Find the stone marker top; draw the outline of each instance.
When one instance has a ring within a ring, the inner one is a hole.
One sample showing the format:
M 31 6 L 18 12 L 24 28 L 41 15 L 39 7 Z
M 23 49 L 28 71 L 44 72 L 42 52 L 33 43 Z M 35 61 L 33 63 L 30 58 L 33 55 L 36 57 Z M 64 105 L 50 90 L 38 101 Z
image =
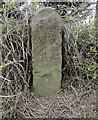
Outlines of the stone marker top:
M 35 12 L 33 17 L 33 21 L 36 21 L 31 23 L 31 24 L 33 27 L 32 28 L 34 28 L 37 23 L 42 20 L 42 21 L 47 20 L 49 20 L 49 18 L 51 22 L 51 18 L 54 18 L 55 21 L 59 21 L 60 28 L 63 29 L 64 23 L 62 22 L 62 18 L 60 16 L 55 10 L 54 8 L 48 7 L 44 7 L 46 8 L 42 8 Z M 34 29 L 32 29 L 32 30 L 33 30 Z

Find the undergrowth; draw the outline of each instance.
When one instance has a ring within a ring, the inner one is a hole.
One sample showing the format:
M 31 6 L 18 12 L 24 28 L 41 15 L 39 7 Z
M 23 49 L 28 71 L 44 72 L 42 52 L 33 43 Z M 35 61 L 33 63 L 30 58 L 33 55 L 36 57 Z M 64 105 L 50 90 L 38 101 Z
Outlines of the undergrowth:
M 0 77 L 2 81 L 0 88 L 2 91 L 2 95 L 0 95 L 2 99 L 0 104 L 2 104 L 2 114 L 3 118 L 7 118 L 12 117 L 16 118 L 19 117 L 29 118 L 34 117 L 34 118 L 39 117 L 53 117 L 51 118 L 58 117 L 70 117 L 68 118 L 75 117 L 96 117 L 97 113 L 95 106 L 96 106 L 96 101 L 95 103 L 96 98 L 95 91 L 98 87 L 96 83 L 97 75 L 97 49 L 98 51 L 97 44 L 97 40 L 96 35 L 97 29 L 95 24 L 98 18 L 94 18 L 94 19 L 90 25 L 83 24 L 87 12 L 80 18 L 79 16 L 80 12 L 80 8 L 85 10 L 85 4 L 82 4 L 78 9 L 77 7 L 78 14 L 74 14 L 70 15 L 70 16 L 66 14 L 62 16 L 63 12 L 65 8 L 62 9 L 62 6 L 59 6 L 56 10 L 62 17 L 65 23 L 64 30 L 63 53 L 63 64 L 62 73 L 63 77 L 62 82 L 62 87 L 63 93 L 59 93 L 56 98 L 49 98 L 50 101 L 47 100 L 47 98 L 41 98 L 33 95 L 33 85 L 32 81 L 33 77 L 32 70 L 33 70 L 32 65 L 32 46 L 31 35 L 30 22 L 32 19 L 34 11 L 37 9 L 38 3 L 33 3 L 28 6 L 26 2 L 25 4 L 27 5 L 25 10 L 19 11 L 19 5 L 13 2 L 2 4 L 3 13 L 2 20 L 3 27 L 2 34 L 0 38 L 2 40 L 2 44 L 0 44 L 0 50 L 2 54 L 2 62 L 0 66 L 0 70 L 2 71 L 2 75 Z M 93 99 L 89 102 L 90 98 L 86 95 L 90 94 Z M 74 5 L 71 9 L 75 11 Z M 79 110 L 78 112 L 78 107 L 76 107 L 80 105 Z M 52 110 L 56 111 L 53 114 Z M 45 102 L 42 102 L 44 99 Z M 46 102 L 50 102 L 49 104 Z M 81 114 L 83 111 L 83 115 Z M 48 106 L 50 109 L 49 111 Z M 83 104 L 84 101 L 84 106 Z M 45 108 L 46 105 L 46 110 Z

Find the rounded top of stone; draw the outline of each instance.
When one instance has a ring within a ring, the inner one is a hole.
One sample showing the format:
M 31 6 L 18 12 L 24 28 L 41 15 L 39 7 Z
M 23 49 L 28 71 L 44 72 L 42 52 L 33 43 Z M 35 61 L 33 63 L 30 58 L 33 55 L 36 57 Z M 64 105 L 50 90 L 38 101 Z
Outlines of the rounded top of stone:
M 39 21 L 43 21 L 50 20 L 50 22 L 56 21 L 61 27 L 62 25 L 63 27 L 63 24 L 61 16 L 56 12 L 54 8 L 48 7 L 44 7 L 46 8 L 42 8 L 36 11 L 33 17 L 31 24 L 34 28 L 35 26 L 35 25 L 39 23 Z M 57 21 L 58 21 L 59 22 L 57 22 Z
M 43 11 L 44 11 L 48 10 L 46 11 L 51 12 L 54 10 L 55 12 L 55 8 L 49 7 L 45 7 L 38 9 L 34 14 L 34 15 Z
M 41 19 L 48 18 L 50 16 L 52 15 L 50 14 L 56 14 L 53 16 L 55 17 L 55 15 L 56 15 L 60 15 L 56 12 L 54 8 L 48 7 L 44 7 L 46 8 L 41 8 L 34 13 L 34 18 L 35 16 L 41 18 Z M 60 17 L 61 16 L 59 16 L 59 17 Z

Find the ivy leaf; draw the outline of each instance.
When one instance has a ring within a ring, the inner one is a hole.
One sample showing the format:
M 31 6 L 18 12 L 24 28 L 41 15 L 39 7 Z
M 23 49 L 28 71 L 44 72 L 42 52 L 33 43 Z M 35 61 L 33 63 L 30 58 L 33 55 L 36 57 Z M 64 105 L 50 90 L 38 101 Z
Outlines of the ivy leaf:
M 77 59 L 75 58 L 77 57 L 73 56 L 74 59 Z
M 92 103 L 90 106 L 94 106 Z
M 17 12 L 17 7 L 15 6 L 14 7 L 14 8 Z
M 8 6 L 9 10 L 11 6 L 11 3 L 9 3 Z
M 18 34 L 19 30 L 19 29 L 17 28 L 15 29 Z
M 63 11 L 61 11 L 61 14 L 63 14 Z
M 6 65 L 4 64 L 5 63 L 1 64 L 0 68 L 2 68 Z

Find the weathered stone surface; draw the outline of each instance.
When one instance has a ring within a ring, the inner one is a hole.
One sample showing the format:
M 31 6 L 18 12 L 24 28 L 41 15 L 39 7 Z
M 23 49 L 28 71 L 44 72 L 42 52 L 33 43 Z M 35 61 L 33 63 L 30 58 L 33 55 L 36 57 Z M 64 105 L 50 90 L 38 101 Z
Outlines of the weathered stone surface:
M 32 30 L 32 37 L 33 55 L 33 79 L 34 93 L 42 96 L 46 96 L 50 95 L 59 91 L 61 86 L 61 82 L 62 74 L 61 76 L 62 61 L 62 57 L 61 53 L 62 47 L 62 32 L 63 24 L 62 19 L 59 15 L 54 9 L 50 8 L 43 8 L 36 12 L 34 16 L 31 24 Z

